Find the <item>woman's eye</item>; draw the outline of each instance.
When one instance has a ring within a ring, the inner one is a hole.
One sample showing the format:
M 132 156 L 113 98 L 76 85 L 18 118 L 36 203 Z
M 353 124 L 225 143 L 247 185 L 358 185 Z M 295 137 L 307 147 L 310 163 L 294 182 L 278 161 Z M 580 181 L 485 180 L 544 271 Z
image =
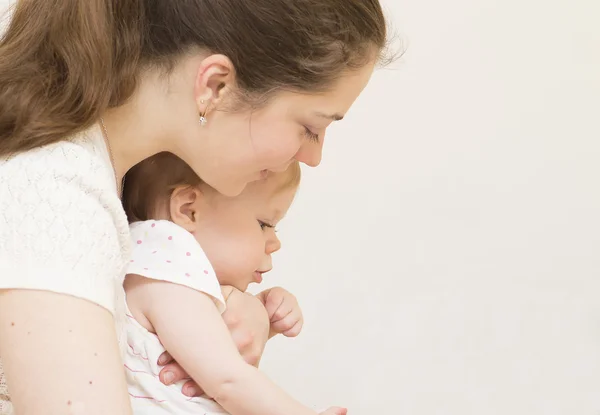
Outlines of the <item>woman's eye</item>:
M 314 142 L 319 142 L 319 134 L 315 133 L 307 127 L 303 127 L 305 128 L 305 132 L 304 133 L 306 137 L 310 140 Z

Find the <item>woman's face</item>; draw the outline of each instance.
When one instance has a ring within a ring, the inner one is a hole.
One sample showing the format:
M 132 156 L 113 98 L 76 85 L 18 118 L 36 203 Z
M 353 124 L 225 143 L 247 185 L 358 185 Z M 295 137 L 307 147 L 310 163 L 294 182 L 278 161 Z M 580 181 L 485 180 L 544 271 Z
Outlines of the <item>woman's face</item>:
M 259 180 L 266 176 L 267 171 L 284 171 L 294 159 L 313 168 L 320 164 L 326 129 L 332 122 L 341 120 L 369 81 L 374 68 L 374 62 L 359 70 L 348 73 L 341 77 L 328 92 L 317 94 L 310 94 L 286 92 L 277 93 L 265 106 L 259 109 L 240 112 L 232 112 L 209 107 L 206 115 L 207 124 L 198 126 L 201 137 L 201 143 L 189 143 L 179 156 L 190 165 L 203 180 L 224 195 L 233 196 L 239 195 L 248 183 Z

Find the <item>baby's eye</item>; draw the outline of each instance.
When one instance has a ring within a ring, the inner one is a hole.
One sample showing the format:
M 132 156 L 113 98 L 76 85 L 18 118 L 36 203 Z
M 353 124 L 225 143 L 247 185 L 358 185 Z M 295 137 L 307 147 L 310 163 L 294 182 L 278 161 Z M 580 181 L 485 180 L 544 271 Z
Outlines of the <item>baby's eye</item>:
M 271 229 L 275 227 L 274 226 L 270 224 L 260 220 L 258 220 L 258 222 L 262 230 L 266 229 L 267 228 Z

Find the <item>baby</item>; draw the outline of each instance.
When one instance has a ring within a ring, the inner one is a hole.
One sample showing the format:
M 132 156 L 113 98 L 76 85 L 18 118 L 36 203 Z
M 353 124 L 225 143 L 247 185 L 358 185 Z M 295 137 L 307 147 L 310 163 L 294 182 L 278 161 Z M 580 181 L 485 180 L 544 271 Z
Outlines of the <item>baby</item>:
M 261 283 L 262 274 L 272 269 L 271 255 L 281 247 L 274 228 L 290 207 L 300 181 L 300 167 L 294 161 L 284 173 L 271 174 L 264 180 L 249 184 L 242 194 L 233 198 L 223 196 L 201 181 L 187 165 L 170 153 L 161 153 L 141 163 L 128 173 L 124 191 L 123 202 L 131 224 L 133 252 L 125 283 L 128 313 L 127 335 L 128 351 L 124 359 L 131 402 L 135 414 L 152 414 L 314 415 L 318 414 L 288 396 L 255 367 L 245 362 L 239 353 L 221 316 L 228 304 L 244 293 L 250 283 Z M 208 397 L 188 398 L 181 394 L 181 384 L 166 386 L 158 379 L 158 358 L 166 349 L 206 393 Z M 272 319 L 271 334 L 279 332 L 292 336 L 299 332 L 299 327 L 286 325 Z M 340 408 L 332 408 L 321 414 L 334 415 L 346 413 Z M 265 343 L 269 333 L 268 326 L 263 334 Z

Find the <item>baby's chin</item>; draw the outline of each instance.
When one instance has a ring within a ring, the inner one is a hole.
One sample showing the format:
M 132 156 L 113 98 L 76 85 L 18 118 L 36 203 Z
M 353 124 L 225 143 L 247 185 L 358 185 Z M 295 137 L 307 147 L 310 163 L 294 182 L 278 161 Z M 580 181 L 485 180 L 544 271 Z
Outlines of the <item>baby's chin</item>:
M 251 284 L 258 283 L 262 282 L 262 275 L 257 272 L 247 272 L 245 273 L 238 270 L 232 269 L 220 269 L 216 268 L 215 272 L 220 285 L 223 286 L 229 286 L 233 287 L 237 290 L 242 292 L 246 292 Z M 245 277 L 240 277 L 240 275 L 245 275 Z M 258 277 L 261 277 L 259 281 Z
M 231 286 L 238 290 L 242 292 L 246 292 L 251 282 L 247 282 L 235 281 L 236 282 L 228 281 L 219 281 L 221 286 Z
M 239 284 L 237 288 L 236 286 L 237 289 L 243 292 L 245 292 L 247 291 L 250 284 L 251 283 L 248 283 L 244 284 Z

